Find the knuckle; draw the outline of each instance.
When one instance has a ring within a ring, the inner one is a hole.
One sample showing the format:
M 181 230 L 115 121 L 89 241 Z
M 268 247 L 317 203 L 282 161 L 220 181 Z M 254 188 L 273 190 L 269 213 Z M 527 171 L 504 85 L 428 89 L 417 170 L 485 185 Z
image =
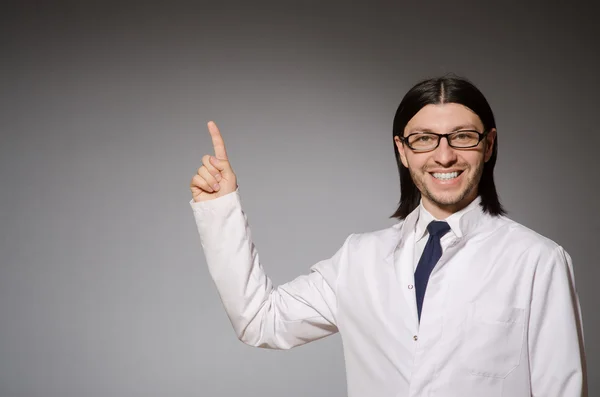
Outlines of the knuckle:
M 211 189 L 208 183 L 203 179 L 199 182 L 198 186 L 203 190 L 207 191 L 211 191 Z
M 214 178 L 213 176 L 207 168 L 203 168 L 201 176 L 202 176 L 204 180 L 206 180 L 209 184 Z
M 194 175 L 190 184 L 190 188 L 198 188 L 204 191 L 209 192 L 213 192 L 213 190 L 210 185 L 204 177 L 199 175 Z

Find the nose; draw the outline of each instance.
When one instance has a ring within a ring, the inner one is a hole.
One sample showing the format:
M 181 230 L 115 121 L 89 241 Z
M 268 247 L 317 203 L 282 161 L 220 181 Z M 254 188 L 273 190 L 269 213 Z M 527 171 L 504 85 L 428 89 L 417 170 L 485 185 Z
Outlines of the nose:
M 433 160 L 437 163 L 445 167 L 453 165 L 457 160 L 457 156 L 456 152 L 453 148 L 449 146 L 446 135 L 445 137 L 441 139 L 439 145 L 435 150 L 433 154 Z

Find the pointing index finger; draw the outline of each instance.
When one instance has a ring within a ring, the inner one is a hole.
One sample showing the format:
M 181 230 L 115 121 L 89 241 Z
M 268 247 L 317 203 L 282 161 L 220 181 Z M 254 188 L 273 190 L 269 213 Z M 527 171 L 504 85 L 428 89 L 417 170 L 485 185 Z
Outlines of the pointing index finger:
M 209 121 L 208 126 L 209 132 L 211 136 L 215 154 L 215 157 L 218 159 L 227 160 L 227 155 L 224 142 L 217 126 L 213 121 Z

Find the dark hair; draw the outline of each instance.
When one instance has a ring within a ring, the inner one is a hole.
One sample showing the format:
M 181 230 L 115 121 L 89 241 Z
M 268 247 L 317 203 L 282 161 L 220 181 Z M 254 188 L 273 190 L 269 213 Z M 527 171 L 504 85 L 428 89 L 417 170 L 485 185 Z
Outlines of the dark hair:
M 496 127 L 494 116 L 490 106 L 481 92 L 470 82 L 464 78 L 447 75 L 445 76 L 424 80 L 417 84 L 408 91 L 402 100 L 396 112 L 393 123 L 393 136 L 403 137 L 405 128 L 414 115 L 427 105 L 431 104 L 456 103 L 465 106 L 478 115 L 482 122 L 485 130 L 489 130 Z M 493 177 L 493 171 L 497 156 L 498 139 L 496 135 L 490 159 L 484 164 L 483 171 L 478 187 L 478 193 L 481 197 L 481 204 L 483 211 L 495 215 L 503 215 L 505 211 L 499 201 Z M 398 208 L 391 218 L 405 219 L 419 204 L 421 194 L 412 179 L 409 170 L 402 164 L 397 146 L 394 142 L 395 155 L 399 171 L 401 194 Z

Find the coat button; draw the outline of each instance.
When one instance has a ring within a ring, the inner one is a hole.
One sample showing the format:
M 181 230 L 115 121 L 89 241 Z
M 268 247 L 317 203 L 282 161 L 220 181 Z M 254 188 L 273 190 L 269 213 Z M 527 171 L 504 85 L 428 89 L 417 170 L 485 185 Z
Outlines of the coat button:
M 416 335 L 413 336 L 414 341 L 417 341 L 418 340 L 418 336 Z
M 408 289 L 413 289 L 413 285 L 411 283 L 409 286 L 408 284 Z

